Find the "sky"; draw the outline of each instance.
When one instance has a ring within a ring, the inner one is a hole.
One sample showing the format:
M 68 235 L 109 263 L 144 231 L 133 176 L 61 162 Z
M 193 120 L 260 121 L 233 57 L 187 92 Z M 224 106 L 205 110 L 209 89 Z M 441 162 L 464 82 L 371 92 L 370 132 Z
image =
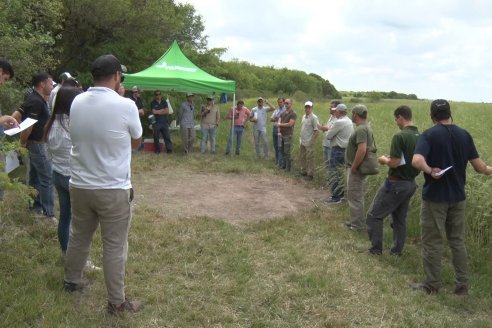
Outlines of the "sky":
M 415 0 L 411 1 L 391 0 L 178 0 L 177 3 L 188 3 L 194 6 L 197 14 L 202 16 L 205 27 L 204 34 L 208 36 L 208 48 L 227 48 L 227 52 L 220 58 L 227 61 L 233 59 L 250 62 L 255 65 L 294 69 L 317 74 L 330 81 L 340 91 L 394 91 L 409 94 L 415 94 L 420 98 L 431 99 L 442 98 L 455 101 L 492 102 L 492 33 L 492 0 Z

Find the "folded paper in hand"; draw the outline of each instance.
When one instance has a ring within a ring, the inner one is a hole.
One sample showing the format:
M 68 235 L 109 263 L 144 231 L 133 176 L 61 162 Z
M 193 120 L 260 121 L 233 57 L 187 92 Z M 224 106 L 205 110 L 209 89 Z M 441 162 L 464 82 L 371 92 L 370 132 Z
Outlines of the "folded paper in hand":
M 437 176 L 441 176 L 447 171 L 453 167 L 454 166 L 450 166 L 446 168 L 435 174 Z
M 4 131 L 5 134 L 11 136 L 16 134 L 28 128 L 33 125 L 37 122 L 37 120 L 30 118 L 26 118 L 18 127 L 10 129 Z

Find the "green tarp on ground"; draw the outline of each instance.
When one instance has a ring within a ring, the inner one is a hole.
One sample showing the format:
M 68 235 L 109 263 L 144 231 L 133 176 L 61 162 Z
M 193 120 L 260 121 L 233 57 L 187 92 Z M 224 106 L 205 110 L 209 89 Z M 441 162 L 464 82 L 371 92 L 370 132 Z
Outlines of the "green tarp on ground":
M 202 70 L 190 61 L 183 53 L 175 39 L 172 45 L 153 65 L 146 69 L 137 73 L 131 74 L 125 74 L 124 86 L 128 89 L 135 85 L 142 90 L 165 90 L 181 92 L 191 92 L 201 94 L 208 94 L 218 92 L 235 93 L 235 81 L 223 80 L 215 77 Z

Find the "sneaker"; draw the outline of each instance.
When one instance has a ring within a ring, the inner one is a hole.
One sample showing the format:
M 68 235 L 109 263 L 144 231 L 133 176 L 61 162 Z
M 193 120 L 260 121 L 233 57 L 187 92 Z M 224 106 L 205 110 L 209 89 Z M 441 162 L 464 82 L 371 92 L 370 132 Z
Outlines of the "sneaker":
M 411 283 L 409 287 L 415 290 L 424 292 L 427 294 L 437 294 L 438 290 L 432 287 L 431 287 L 424 283 Z
M 327 198 L 329 199 L 325 200 L 325 204 L 326 203 L 330 205 L 335 204 L 341 204 L 342 202 L 342 200 L 341 199 Z
M 54 224 L 58 224 L 58 221 L 56 217 L 54 216 L 47 216 L 46 219 L 48 223 Z
M 455 294 L 459 296 L 464 296 L 468 295 L 468 289 L 467 285 L 460 285 L 456 286 L 456 287 L 454 291 L 454 295 Z
M 78 284 L 65 281 L 64 282 L 63 286 L 63 290 L 69 293 L 80 291 L 81 291 L 88 286 L 88 282 L 83 280 L 79 283 Z
M 368 250 L 369 255 L 381 256 L 382 255 L 382 251 L 376 249 L 372 249 L 372 248 Z
M 352 231 L 356 231 L 357 232 L 365 230 L 363 229 L 365 228 L 361 227 L 351 224 L 352 225 L 348 226 L 348 229 Z
M 118 305 L 113 304 L 108 302 L 107 307 L 107 312 L 112 315 L 117 315 L 126 312 L 131 313 L 135 313 L 141 310 L 144 306 L 143 302 L 134 300 L 135 301 L 130 301 L 125 299 L 125 300 L 122 304 Z
M 90 260 L 87 260 L 83 270 L 86 271 L 100 271 L 101 269 L 101 268 L 93 264 L 94 263 Z

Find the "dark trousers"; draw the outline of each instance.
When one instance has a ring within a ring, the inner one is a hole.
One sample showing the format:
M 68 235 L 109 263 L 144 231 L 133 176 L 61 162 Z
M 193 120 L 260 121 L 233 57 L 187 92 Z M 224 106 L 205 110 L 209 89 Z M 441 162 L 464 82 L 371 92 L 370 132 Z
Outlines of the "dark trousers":
M 154 141 L 154 150 L 156 153 L 160 153 L 160 148 L 159 137 L 162 135 L 165 145 L 167 153 L 171 153 L 173 149 L 172 140 L 171 142 L 169 127 L 167 123 L 156 123 L 153 128 L 154 134 L 153 133 Z
M 293 136 L 290 135 L 286 136 L 282 136 L 281 139 L 281 144 L 282 156 L 286 172 L 291 170 L 292 161 L 291 159 L 292 137 Z
M 396 254 L 400 254 L 403 249 L 406 237 L 406 220 L 409 203 L 417 187 L 415 181 L 399 180 L 395 181 L 391 181 L 387 178 L 379 189 L 373 201 L 367 214 L 367 226 L 369 238 L 371 242 L 371 251 L 381 253 L 383 245 L 383 219 L 390 214 L 392 218 L 393 239 L 393 243 L 390 251 Z

